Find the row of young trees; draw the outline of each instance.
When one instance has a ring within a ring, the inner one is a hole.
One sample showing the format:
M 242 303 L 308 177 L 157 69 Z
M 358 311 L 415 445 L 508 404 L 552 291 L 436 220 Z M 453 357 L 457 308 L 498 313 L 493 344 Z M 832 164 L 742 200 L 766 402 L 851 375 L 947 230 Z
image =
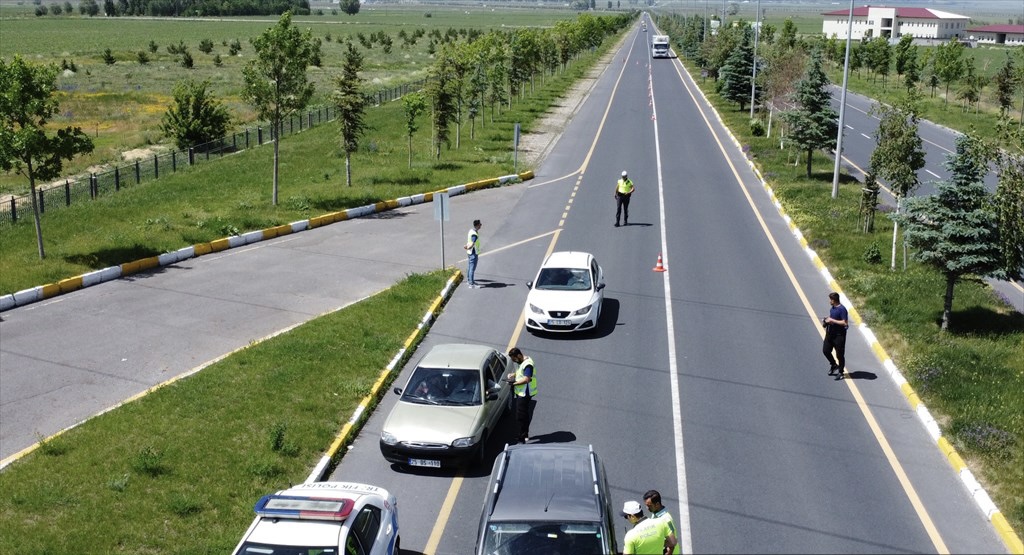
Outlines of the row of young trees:
M 595 17 L 585 14 L 574 21 L 562 21 L 550 29 L 521 29 L 511 32 L 470 33 L 438 35 L 443 44 L 430 71 L 427 88 L 404 99 L 412 160 L 412 136 L 418 129 L 417 116 L 430 109 L 435 158 L 441 156 L 441 145 L 450 144 L 451 128 L 455 128 L 457 149 L 464 116 L 471 120 L 471 136 L 486 106 L 492 115 L 533 88 L 536 80 L 564 69 L 567 63 L 584 51 L 599 46 L 606 37 L 627 25 L 633 16 Z M 68 126 L 49 136 L 47 126 L 60 107 L 55 95 L 57 65 L 36 65 L 16 55 L 10 63 L 0 58 L 0 170 L 22 173 L 29 181 L 40 258 L 45 258 L 35 182 L 59 177 L 64 161 L 92 150 L 94 144 L 80 128 Z M 309 31 L 293 27 L 291 13 L 286 11 L 275 25 L 251 40 L 255 55 L 243 68 L 243 98 L 252 106 L 260 119 L 270 122 L 273 147 L 272 205 L 278 202 L 280 136 L 283 121 L 307 106 L 315 91 L 306 69 L 319 63 L 320 43 Z M 182 147 L 223 138 L 232 118 L 225 107 L 209 90 L 209 83 L 184 80 L 174 88 L 174 102 L 163 117 L 162 130 Z M 346 184 L 351 185 L 351 154 L 358 150 L 360 138 L 368 129 L 363 116 L 369 103 L 360 74 L 364 58 L 351 41 L 347 42 L 341 72 L 329 97 L 338 109 L 341 147 L 346 155 Z
M 999 135 L 1009 147 L 1001 150 L 970 133 L 958 138 L 956 152 L 946 160 L 951 179 L 937 183 L 937 194 L 920 197 L 911 196 L 920 184 L 917 172 L 925 166 L 925 154 L 918 130 L 921 98 L 915 71 L 932 64 L 926 74 L 943 83 L 980 82 L 959 42 L 950 41 L 923 55 L 908 37 L 892 48 L 884 39 L 861 43 L 857 48 L 870 70 L 883 80 L 893 64 L 907 89 L 903 101 L 876 109 L 880 120 L 862 201 L 867 207 L 864 231 L 871 233 L 879 189 L 876 178 L 886 179 L 896 199 L 891 267 L 895 269 L 897 237 L 901 225 L 906 247 L 914 250 L 914 258 L 935 268 L 946 278 L 942 329 L 949 328 L 955 283 L 971 276 L 1018 279 L 1024 275 L 1024 131 L 1010 118 L 1015 91 L 1024 90 L 1024 59 L 1018 67 L 1010 55 L 993 80 L 1001 110 Z M 807 155 L 807 178 L 811 178 L 811 159 L 816 150 L 834 151 L 838 135 L 838 116 L 830 106 L 829 80 L 822 67 L 829 57 L 842 63 L 842 57 L 830 41 L 799 39 L 789 19 L 778 33 L 768 24 L 762 29 L 758 54 L 757 103 L 768 108 L 769 114 L 780 109 L 788 129 L 788 139 Z M 750 100 L 754 58 L 751 44 L 752 28 L 744 23 L 705 35 L 703 18 L 661 17 L 658 25 L 674 36 L 683 54 L 702 66 L 706 74 L 717 79 L 716 88 L 721 97 L 738 104 L 741 111 Z M 996 165 L 999 182 L 995 195 L 988 192 L 983 182 L 991 164 Z
M 278 15 L 288 11 L 301 15 L 310 15 L 310 8 L 308 0 L 101 0 L 103 6 L 96 0 L 80 0 L 78 7 L 79 13 L 83 16 L 93 17 L 102 14 L 107 17 L 128 16 L 189 17 L 206 16 Z M 48 7 L 40 1 L 35 9 L 35 16 L 73 14 L 70 2 L 54 3 Z M 359 0 L 342 0 L 340 6 L 347 14 L 359 13 Z

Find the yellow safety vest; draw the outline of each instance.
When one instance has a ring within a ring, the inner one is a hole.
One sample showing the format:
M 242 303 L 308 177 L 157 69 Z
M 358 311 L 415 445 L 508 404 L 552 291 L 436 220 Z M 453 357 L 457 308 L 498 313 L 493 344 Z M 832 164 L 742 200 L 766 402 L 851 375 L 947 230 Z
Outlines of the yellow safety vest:
M 537 370 L 532 358 L 526 356 L 521 364 L 518 365 L 515 375 L 515 382 L 521 380 L 524 375 L 522 369 L 528 366 L 533 366 L 533 374 L 529 382 L 522 384 L 516 384 L 514 387 L 514 392 L 517 397 L 525 397 L 528 393 L 531 397 L 537 395 L 537 380 L 536 376 Z
M 480 255 L 480 245 L 479 234 L 475 229 L 471 229 L 468 234 L 467 241 L 472 246 L 466 251 L 472 254 Z
M 633 529 L 628 531 L 625 536 L 623 554 L 628 555 L 660 555 L 664 550 L 664 542 L 669 532 L 667 526 L 661 521 L 657 519 L 646 518 L 635 525 Z
M 617 185 L 617 191 L 621 194 L 631 194 L 634 189 L 633 183 L 630 179 L 627 178 L 618 180 Z

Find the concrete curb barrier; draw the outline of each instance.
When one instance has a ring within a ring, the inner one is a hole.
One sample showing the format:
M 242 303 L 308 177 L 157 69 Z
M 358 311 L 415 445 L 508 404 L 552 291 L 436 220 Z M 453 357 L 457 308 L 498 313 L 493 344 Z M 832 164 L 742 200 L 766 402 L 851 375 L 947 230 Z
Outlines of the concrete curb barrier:
M 897 387 L 901 390 L 923 426 L 945 456 L 980 509 L 990 520 L 998 534 L 1011 553 L 1024 554 L 1024 543 L 974 476 L 951 444 L 941 434 L 941 429 L 911 386 L 900 372 L 874 334 L 863 320 L 819 256 L 809 245 L 801 232 L 786 213 L 771 187 L 752 160 L 748 158 L 747 163 L 758 179 L 779 213 L 787 224 L 791 232 L 832 290 L 840 294 L 842 304 L 847 307 L 852 321 L 859 329 L 871 349 Z M 742 145 L 700 88 L 696 85 L 697 90 L 737 148 L 742 152 Z M 696 82 L 690 74 L 691 81 Z
M 450 187 L 439 191 L 414 195 L 326 214 L 299 221 L 194 245 L 175 251 L 98 270 L 49 284 L 33 287 L 10 294 L 0 296 L 0 312 L 29 304 L 83 288 L 155 268 L 168 266 L 191 258 L 242 246 L 346 220 L 382 212 L 400 207 L 431 202 L 435 193 L 446 192 L 451 196 L 495 186 L 500 186 L 534 179 L 532 170 Z
M 443 306 L 451 296 L 462 277 L 461 271 L 456 270 L 443 289 L 428 309 L 419 323 L 406 340 L 403 345 L 380 374 L 370 391 L 361 401 L 328 449 L 306 480 L 308 482 L 320 481 L 338 459 L 341 447 L 348 444 L 353 436 L 360 430 L 366 416 L 374 408 L 381 398 L 383 389 L 387 387 L 397 375 L 396 371 L 427 332 Z

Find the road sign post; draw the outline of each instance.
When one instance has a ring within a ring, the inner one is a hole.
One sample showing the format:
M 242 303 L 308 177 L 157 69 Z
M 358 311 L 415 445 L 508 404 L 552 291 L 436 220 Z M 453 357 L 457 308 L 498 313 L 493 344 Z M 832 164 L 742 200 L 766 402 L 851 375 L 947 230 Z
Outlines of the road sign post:
M 450 220 L 449 195 L 447 192 L 434 193 L 433 199 L 434 209 L 434 219 L 440 222 L 440 236 L 442 269 L 445 267 L 444 232 L 444 222 Z

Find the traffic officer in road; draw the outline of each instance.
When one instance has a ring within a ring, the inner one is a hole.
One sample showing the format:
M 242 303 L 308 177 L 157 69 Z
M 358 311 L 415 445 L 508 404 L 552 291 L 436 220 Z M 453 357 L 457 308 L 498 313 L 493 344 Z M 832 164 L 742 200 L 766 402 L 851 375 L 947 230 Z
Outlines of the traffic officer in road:
M 623 555 L 663 555 L 666 551 L 666 541 L 669 535 L 669 529 L 663 520 L 646 517 L 640 503 L 635 501 L 628 501 L 624 504 L 622 514 L 634 527 L 625 533 Z
M 519 427 L 518 442 L 525 443 L 529 440 L 529 429 L 532 419 L 535 403 L 533 399 L 537 394 L 537 384 L 535 366 L 532 358 L 525 356 L 518 347 L 513 347 L 508 354 L 511 359 L 518 364 L 516 371 L 508 374 L 507 378 L 513 387 L 516 420 Z
M 621 175 L 621 178 L 617 181 L 614 196 L 616 200 L 616 216 L 615 227 L 619 227 L 620 214 L 624 215 L 624 225 L 628 226 L 629 208 L 629 204 L 630 198 L 635 189 L 633 182 L 629 179 L 626 171 L 624 170 Z
M 644 494 L 643 499 L 652 519 L 659 519 L 667 524 L 669 531 L 669 535 L 666 539 L 663 551 L 664 555 L 672 555 L 679 552 L 675 549 L 678 543 L 674 521 L 667 509 L 662 503 L 660 493 L 656 490 L 649 490 Z

